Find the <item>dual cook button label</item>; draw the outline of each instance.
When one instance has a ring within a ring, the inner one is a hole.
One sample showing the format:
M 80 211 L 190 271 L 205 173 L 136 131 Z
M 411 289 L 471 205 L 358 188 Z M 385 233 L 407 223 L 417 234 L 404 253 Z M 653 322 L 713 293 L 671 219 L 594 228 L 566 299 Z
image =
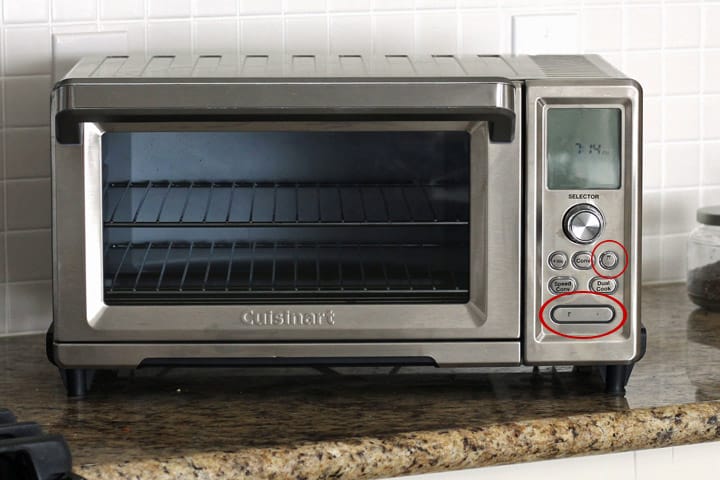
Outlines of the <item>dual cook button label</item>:
M 577 290 L 577 282 L 574 277 L 564 276 L 550 278 L 548 285 L 549 290 L 554 294 L 559 294 L 571 292 Z M 607 279 L 599 277 L 593 277 L 590 281 L 588 286 L 589 290 L 598 293 L 611 294 L 616 291 L 618 285 L 616 279 Z

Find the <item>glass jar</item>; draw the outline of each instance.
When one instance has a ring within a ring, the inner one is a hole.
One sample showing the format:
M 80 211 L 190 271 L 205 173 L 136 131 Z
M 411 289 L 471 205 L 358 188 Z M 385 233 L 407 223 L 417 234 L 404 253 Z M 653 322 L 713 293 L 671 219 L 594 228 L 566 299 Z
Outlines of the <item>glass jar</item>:
M 720 206 L 711 206 L 697 209 L 696 219 L 701 225 L 692 231 L 688 240 L 688 264 L 687 287 L 690 299 L 696 304 L 709 310 L 720 311 Z

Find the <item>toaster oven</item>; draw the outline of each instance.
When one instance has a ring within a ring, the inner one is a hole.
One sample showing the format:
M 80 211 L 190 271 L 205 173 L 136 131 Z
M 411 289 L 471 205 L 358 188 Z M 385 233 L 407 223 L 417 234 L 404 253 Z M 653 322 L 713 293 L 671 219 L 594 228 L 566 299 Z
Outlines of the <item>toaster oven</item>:
M 85 394 L 95 370 L 164 365 L 432 365 L 440 367 L 527 365 L 594 365 L 600 368 L 611 391 L 622 392 L 632 366 L 645 352 L 639 310 L 641 135 L 641 87 L 596 56 L 207 55 L 87 58 L 79 62 L 52 91 L 53 299 L 54 322 L 48 333 L 48 356 L 59 368 L 70 396 Z

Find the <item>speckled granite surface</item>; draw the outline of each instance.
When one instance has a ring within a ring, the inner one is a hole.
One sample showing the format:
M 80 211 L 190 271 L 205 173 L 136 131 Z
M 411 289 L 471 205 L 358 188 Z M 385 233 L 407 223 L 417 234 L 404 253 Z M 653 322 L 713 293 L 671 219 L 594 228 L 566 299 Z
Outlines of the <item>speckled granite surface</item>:
M 523 369 L 442 372 L 437 370 L 402 369 L 391 376 L 388 369 L 354 370 L 352 375 L 341 376 L 309 370 L 151 370 L 125 378 L 100 377 L 87 400 L 66 400 L 57 372 L 45 361 L 43 340 L 38 336 L 0 339 L 0 405 L 12 409 L 21 419 L 41 422 L 48 431 L 65 435 L 74 453 L 76 471 L 89 479 L 157 479 L 298 478 L 367 479 L 584 454 L 664 446 L 720 439 L 720 314 L 704 314 L 687 302 L 683 285 L 645 288 L 643 318 L 650 332 L 647 356 L 636 368 L 624 399 L 603 395 L 601 382 L 593 375 Z

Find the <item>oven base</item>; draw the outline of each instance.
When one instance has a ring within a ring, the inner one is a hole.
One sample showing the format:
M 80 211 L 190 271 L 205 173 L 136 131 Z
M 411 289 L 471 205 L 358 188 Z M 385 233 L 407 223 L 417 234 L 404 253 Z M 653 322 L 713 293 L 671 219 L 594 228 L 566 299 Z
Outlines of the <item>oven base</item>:
M 194 366 L 313 366 L 424 365 L 443 367 L 517 366 L 522 364 L 519 341 L 472 342 L 424 342 L 312 344 L 215 344 L 201 343 L 171 344 L 167 343 L 153 344 L 102 343 L 88 344 L 56 343 L 54 339 L 54 328 L 51 324 L 46 337 L 46 350 L 49 361 L 58 367 L 68 397 L 83 397 L 89 392 L 96 371 L 155 366 L 189 367 Z M 646 331 L 644 326 L 641 330 L 641 356 L 632 364 L 595 365 L 605 384 L 606 393 L 622 396 L 634 366 L 644 355 L 646 346 Z

